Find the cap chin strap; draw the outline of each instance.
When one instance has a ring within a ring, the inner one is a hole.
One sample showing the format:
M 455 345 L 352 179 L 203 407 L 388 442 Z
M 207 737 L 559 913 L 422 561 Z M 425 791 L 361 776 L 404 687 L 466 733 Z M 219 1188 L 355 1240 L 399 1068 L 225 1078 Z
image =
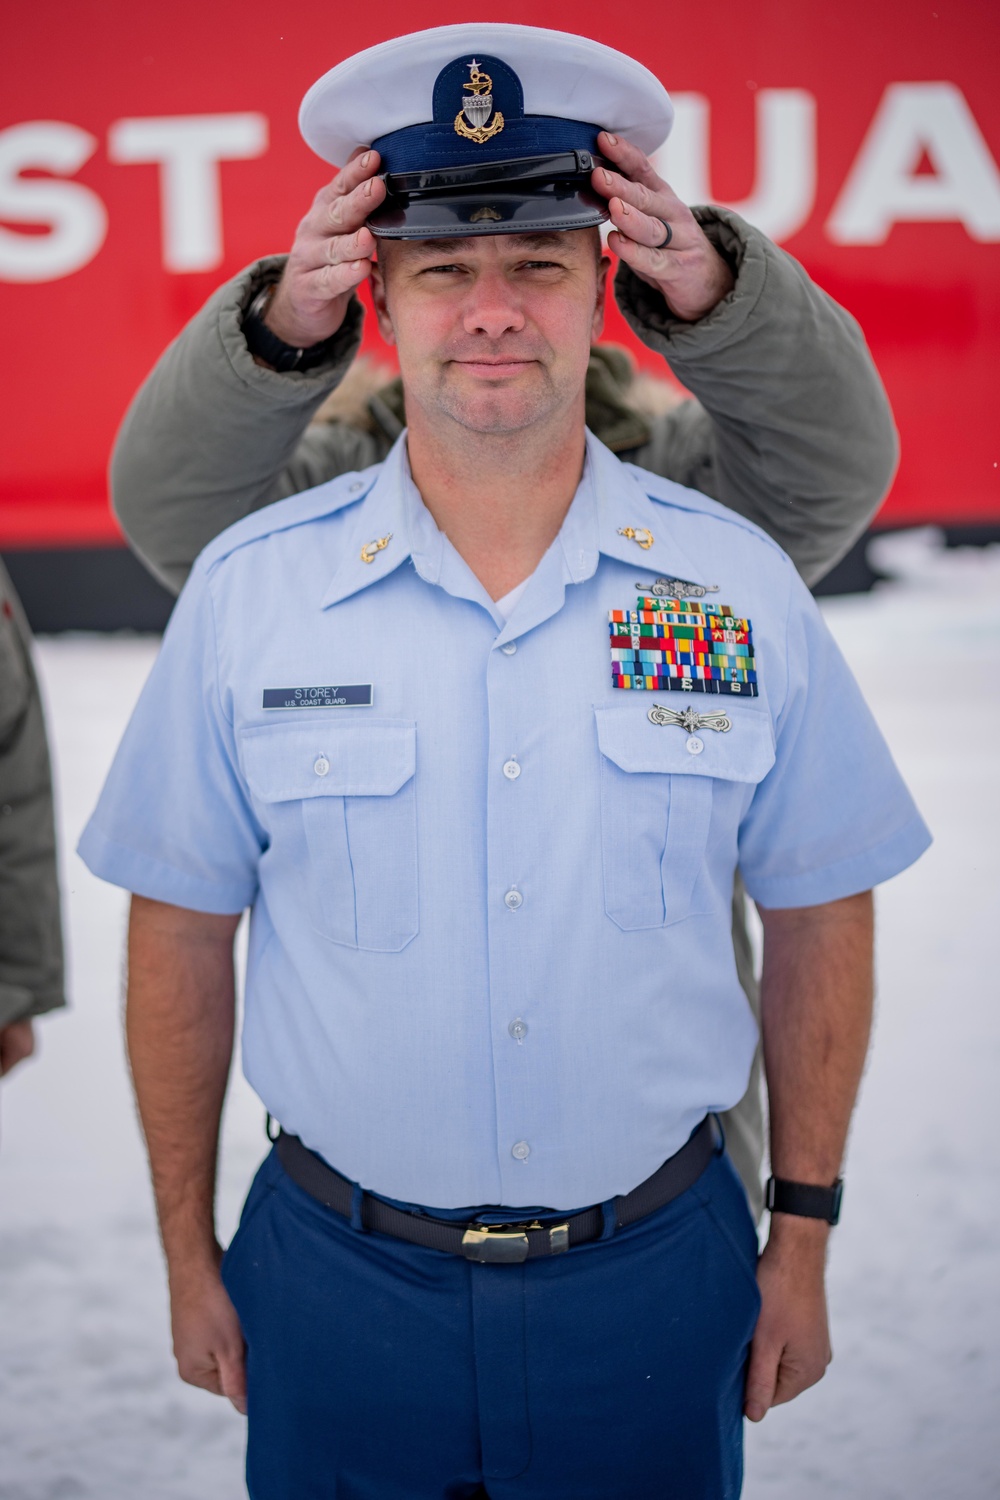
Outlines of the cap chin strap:
M 562 180 L 589 175 L 596 167 L 610 165 L 605 159 L 587 151 L 574 151 L 422 171 L 387 173 L 382 174 L 389 194 L 415 196 L 543 179 L 547 181 Z

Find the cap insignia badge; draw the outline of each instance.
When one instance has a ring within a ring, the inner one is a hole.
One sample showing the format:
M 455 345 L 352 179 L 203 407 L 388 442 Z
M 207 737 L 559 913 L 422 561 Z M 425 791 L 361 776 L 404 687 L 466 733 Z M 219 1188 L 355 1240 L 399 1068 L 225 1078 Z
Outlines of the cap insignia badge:
M 469 223 L 491 221 L 500 221 L 503 217 L 497 210 L 490 206 L 484 205 L 474 211 L 470 216 Z
M 492 78 L 480 70 L 478 62 L 474 59 L 469 65 L 471 80 L 462 86 L 469 96 L 462 99 L 462 106 L 455 118 L 454 127 L 456 133 L 478 144 L 482 144 L 504 129 L 504 116 L 499 110 L 493 111 Z M 492 113 L 492 122 L 487 123 Z

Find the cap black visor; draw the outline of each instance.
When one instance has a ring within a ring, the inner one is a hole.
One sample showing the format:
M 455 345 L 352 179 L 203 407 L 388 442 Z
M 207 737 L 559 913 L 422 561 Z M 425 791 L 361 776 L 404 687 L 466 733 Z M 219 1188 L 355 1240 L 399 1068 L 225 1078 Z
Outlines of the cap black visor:
M 598 226 L 609 219 L 607 203 L 591 186 L 590 173 L 601 161 L 589 153 L 577 151 L 462 168 L 385 175 L 388 196 L 367 222 L 375 236 L 404 239 L 574 230 Z

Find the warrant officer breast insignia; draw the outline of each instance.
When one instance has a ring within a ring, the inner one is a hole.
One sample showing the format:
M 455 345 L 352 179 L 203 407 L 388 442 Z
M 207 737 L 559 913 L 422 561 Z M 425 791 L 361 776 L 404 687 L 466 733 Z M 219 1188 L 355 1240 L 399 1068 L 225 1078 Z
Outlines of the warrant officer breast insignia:
M 504 116 L 499 110 L 493 111 L 492 78 L 480 69 L 479 63 L 474 59 L 469 65 L 470 81 L 462 85 L 468 96 L 462 98 L 461 108 L 455 118 L 454 127 L 456 133 L 481 145 L 504 129 Z
M 628 689 L 757 697 L 758 689 L 751 620 L 739 615 L 728 605 L 705 604 L 640 592 L 635 610 L 609 610 L 609 625 L 613 688 Z

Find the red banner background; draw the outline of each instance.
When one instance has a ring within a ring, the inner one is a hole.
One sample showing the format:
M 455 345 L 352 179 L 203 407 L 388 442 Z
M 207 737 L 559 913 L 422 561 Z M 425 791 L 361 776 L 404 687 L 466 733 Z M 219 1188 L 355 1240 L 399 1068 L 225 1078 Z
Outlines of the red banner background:
M 260 254 L 285 248 L 326 170 L 297 136 L 298 100 L 315 77 L 349 53 L 404 30 L 469 19 L 464 6 L 391 1 L 353 13 L 312 0 L 244 0 L 240 6 L 184 0 L 149 9 L 113 0 L 62 6 L 48 0 L 7 14 L 0 121 L 0 293 L 5 354 L 4 441 L 0 450 L 0 547 L 108 543 L 118 536 L 107 509 L 105 469 L 113 434 L 131 395 L 163 347 L 223 279 Z M 1000 523 L 1000 428 L 996 403 L 1000 293 L 1000 97 L 995 85 L 1000 9 L 984 0 L 842 0 L 834 8 L 777 0 L 660 9 L 537 0 L 493 10 L 489 18 L 579 30 L 641 58 L 679 98 L 682 114 L 668 158 L 674 183 L 756 211 L 761 222 L 861 322 L 889 388 L 903 440 L 902 466 L 882 522 Z M 640 364 L 657 367 L 614 315 L 606 336 L 633 346 Z

